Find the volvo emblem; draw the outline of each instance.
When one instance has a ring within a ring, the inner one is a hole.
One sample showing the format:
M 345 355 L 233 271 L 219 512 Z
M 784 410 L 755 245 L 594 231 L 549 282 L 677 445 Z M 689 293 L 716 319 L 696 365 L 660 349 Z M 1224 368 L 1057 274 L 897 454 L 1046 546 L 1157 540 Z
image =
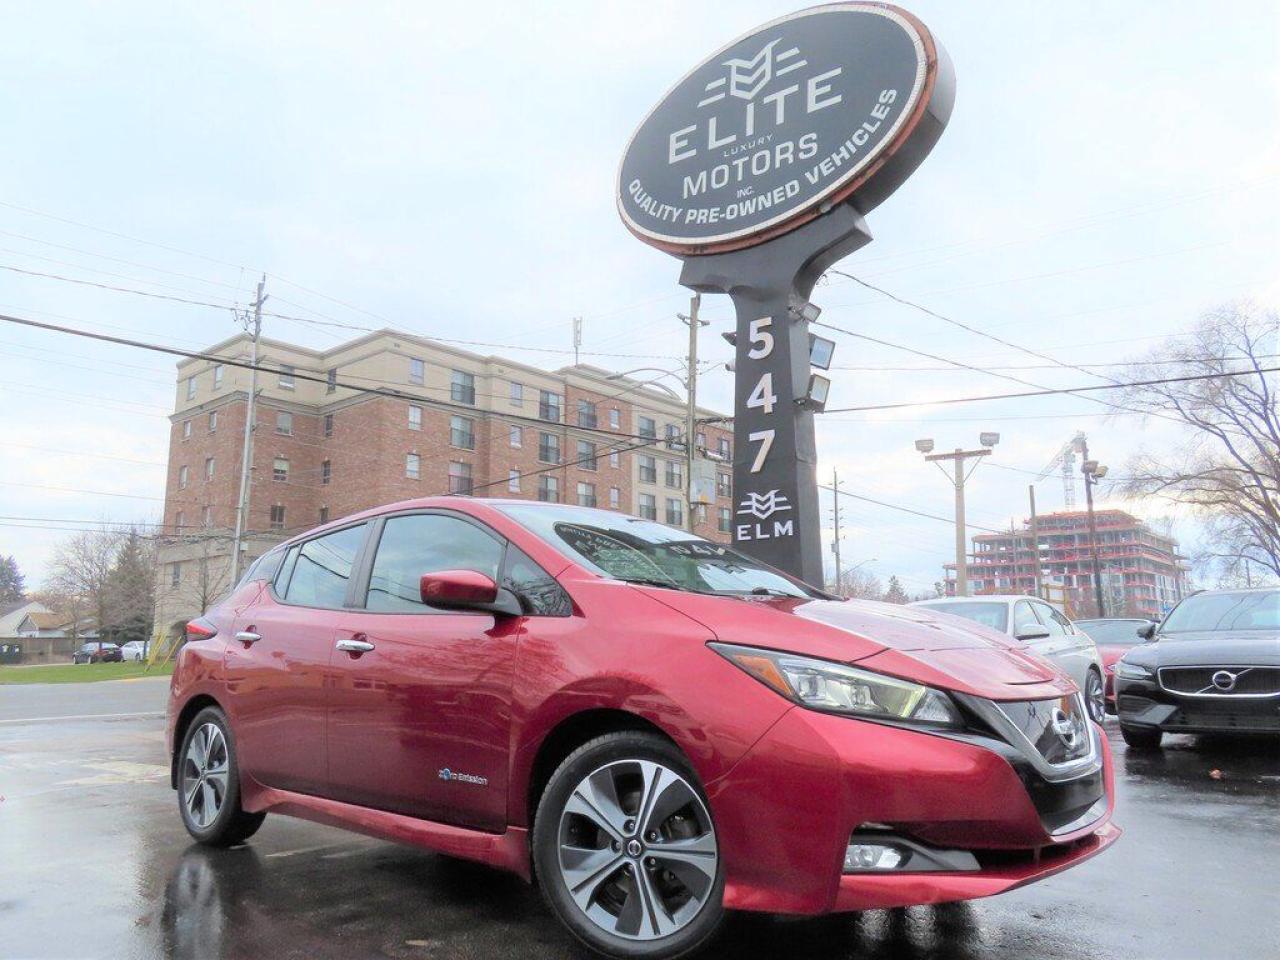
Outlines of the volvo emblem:
M 1212 675 L 1211 680 L 1214 687 L 1219 690 L 1225 692 L 1229 692 L 1234 689 L 1237 681 L 1237 675 L 1227 670 L 1219 670 Z
M 1068 748 L 1075 746 L 1079 732 L 1078 723 L 1060 707 L 1055 707 L 1051 718 L 1051 728 Z

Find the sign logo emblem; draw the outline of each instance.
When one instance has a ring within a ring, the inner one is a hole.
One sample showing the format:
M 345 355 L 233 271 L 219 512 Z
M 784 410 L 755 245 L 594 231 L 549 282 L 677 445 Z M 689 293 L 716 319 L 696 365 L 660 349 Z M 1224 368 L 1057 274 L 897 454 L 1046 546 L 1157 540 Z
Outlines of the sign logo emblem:
M 705 84 L 706 97 L 697 104 L 699 108 L 705 107 L 724 99 L 726 82 L 728 86 L 728 95 L 750 101 L 766 87 L 773 78 L 783 76 L 807 65 L 808 61 L 804 59 L 795 60 L 799 53 L 799 48 L 794 46 L 775 56 L 773 50 L 782 40 L 773 40 L 767 44 L 751 59 L 735 58 L 724 61 L 723 65 L 729 68 L 728 77 L 720 77 Z
M 766 494 L 748 493 L 739 506 L 737 514 L 748 514 L 763 521 L 775 513 L 792 510 L 787 497 L 775 488 Z
M 1080 733 L 1080 725 L 1077 719 L 1072 718 L 1060 707 L 1055 707 L 1051 718 L 1051 727 L 1066 747 L 1071 748 L 1075 746 Z
M 1214 687 L 1223 692 L 1230 692 L 1235 688 L 1238 677 L 1238 675 L 1226 670 L 1219 670 L 1212 675 L 1211 680 Z

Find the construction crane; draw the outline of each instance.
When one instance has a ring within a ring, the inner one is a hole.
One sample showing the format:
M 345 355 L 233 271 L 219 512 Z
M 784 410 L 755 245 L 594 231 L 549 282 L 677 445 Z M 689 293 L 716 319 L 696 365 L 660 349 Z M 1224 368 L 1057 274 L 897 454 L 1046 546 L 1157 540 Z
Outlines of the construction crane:
M 1071 439 L 1067 441 L 1037 477 L 1037 481 L 1044 479 L 1056 471 L 1060 471 L 1063 480 L 1064 502 L 1064 510 L 1073 511 L 1076 505 L 1075 480 L 1076 455 L 1084 449 L 1086 438 L 1084 432 L 1077 432 Z

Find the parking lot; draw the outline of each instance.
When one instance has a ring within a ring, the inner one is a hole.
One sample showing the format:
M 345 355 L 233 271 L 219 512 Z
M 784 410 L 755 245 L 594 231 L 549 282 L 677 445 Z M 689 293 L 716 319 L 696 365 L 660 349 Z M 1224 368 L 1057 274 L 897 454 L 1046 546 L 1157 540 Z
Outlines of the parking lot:
M 542 905 L 536 891 L 502 873 L 300 821 L 272 816 L 247 848 L 210 852 L 192 845 L 182 827 L 167 779 L 162 722 L 167 678 L 80 685 L 7 687 L 0 690 L 0 957 L 583 957 Z M 727 957 L 918 958 L 1207 958 L 1276 956 L 1280 935 L 1275 893 L 1280 886 L 1280 751 L 1274 741 L 1239 744 L 1170 737 L 1162 754 L 1129 755 L 1109 721 L 1119 785 L 1116 818 L 1126 834 L 1112 850 L 1079 868 L 1032 886 L 986 901 L 804 921 L 738 916 L 712 954 Z

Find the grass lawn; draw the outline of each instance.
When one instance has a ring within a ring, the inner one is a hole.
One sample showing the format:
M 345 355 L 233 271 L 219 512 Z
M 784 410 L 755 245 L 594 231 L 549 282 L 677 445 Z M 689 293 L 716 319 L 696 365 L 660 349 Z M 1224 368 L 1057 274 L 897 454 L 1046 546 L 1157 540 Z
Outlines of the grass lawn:
M 38 666 L 0 666 L 0 685 L 10 684 L 77 683 L 127 679 L 148 676 L 168 676 L 172 671 L 172 662 L 146 670 L 143 662 L 119 662 L 115 663 L 42 665 Z

